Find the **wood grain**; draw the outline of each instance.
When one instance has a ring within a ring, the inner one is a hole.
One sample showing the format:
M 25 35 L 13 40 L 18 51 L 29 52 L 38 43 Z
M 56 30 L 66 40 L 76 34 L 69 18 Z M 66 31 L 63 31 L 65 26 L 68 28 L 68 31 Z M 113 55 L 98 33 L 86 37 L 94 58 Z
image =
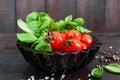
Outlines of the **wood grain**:
M 83 17 L 85 20 L 86 21 L 85 26 L 86 27 L 90 29 L 94 32 L 95 32 L 99 33 L 104 32 L 105 22 L 104 17 L 105 19 L 105 0 L 77 0 L 77 17 Z
M 12 33 L 15 32 L 15 0 L 0 0 L 0 32 L 2 33 L 6 33 L 4 32 L 8 33 Z
M 58 21 L 60 19 L 64 19 L 66 16 L 71 15 L 73 16 L 73 19 L 76 15 L 76 0 L 58 0 Z
M 31 0 L 0 0 L 0 33 L 10 33 L 19 32 L 21 31 L 18 27 L 16 23 L 16 22 L 18 18 L 22 18 L 25 22 L 25 16 L 26 18 L 27 14 L 34 11 L 41 12 L 43 11 L 48 13 L 51 17 L 57 21 L 61 19 L 63 19 L 67 16 L 71 14 L 72 16 L 73 14 L 73 18 L 80 17 L 84 18 L 86 22 L 84 26 L 85 27 L 92 30 L 93 32 L 97 33 L 112 32 L 117 33 L 115 32 L 120 32 L 120 26 L 119 28 L 120 22 L 120 0 L 33 0 L 35 1 Z
M 52 18 L 56 20 L 57 20 L 58 13 L 57 15 L 58 11 L 58 0 L 46 0 L 46 4 L 45 7 L 46 13 L 48 13 L 51 17 Z
M 66 16 L 71 15 L 74 17 L 75 17 L 76 11 L 76 0 L 46 0 L 46 12 L 48 13 L 57 21 L 61 19 L 64 19 Z
M 120 0 L 106 0 L 106 9 L 105 16 L 106 14 L 105 19 L 105 24 L 106 24 L 105 28 L 106 32 L 120 32 Z
M 16 19 L 20 18 L 24 20 L 25 22 L 25 17 L 26 17 L 28 13 L 30 13 L 34 11 L 40 12 L 45 11 L 45 0 L 33 0 L 35 1 L 31 0 L 17 0 L 16 3 Z M 18 27 L 17 29 L 18 33 L 20 31 Z

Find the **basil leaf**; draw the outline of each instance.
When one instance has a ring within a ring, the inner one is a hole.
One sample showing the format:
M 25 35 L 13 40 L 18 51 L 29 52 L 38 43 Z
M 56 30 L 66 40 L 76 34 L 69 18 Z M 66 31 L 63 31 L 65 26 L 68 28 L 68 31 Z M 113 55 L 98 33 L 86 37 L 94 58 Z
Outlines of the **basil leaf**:
M 52 20 L 52 18 L 47 14 L 43 12 L 41 12 L 38 17 L 39 17 L 39 22 L 41 22 L 40 25 L 39 25 L 37 30 L 35 31 L 37 36 L 39 37 L 42 33 L 44 29 L 44 31 L 49 31 L 51 28 L 50 24 Z
M 66 25 L 66 22 L 62 20 L 59 21 L 55 23 L 60 27 L 62 27 Z
M 104 66 L 106 70 L 112 73 L 120 73 L 120 65 L 116 63 L 111 63 L 113 64 L 110 64 L 106 66 Z
M 89 33 L 93 31 L 89 30 L 88 29 L 81 26 L 77 26 L 76 29 L 77 30 L 81 33 L 83 34 L 84 33 Z
M 91 73 L 92 76 L 96 78 L 101 78 L 104 72 L 103 69 L 103 67 L 99 66 L 101 67 L 95 68 L 93 69 Z
M 56 24 L 54 20 L 53 19 L 50 23 L 49 27 L 49 31 L 55 30 L 58 31 L 60 27 Z
M 35 50 L 41 51 L 45 52 L 44 51 L 52 52 L 52 51 L 50 43 L 49 43 L 45 41 L 46 34 L 47 36 L 47 32 L 45 32 L 44 30 L 42 31 L 41 32 L 39 39 L 36 39 L 38 40 L 33 43 L 34 44 L 35 42 Z M 37 44 L 36 45 L 36 43 L 37 43 Z M 33 44 L 33 46 L 34 46 L 34 45 Z
M 85 22 L 83 18 L 77 18 L 72 21 L 76 23 L 80 26 L 84 25 Z
M 24 31 L 31 34 L 34 34 L 34 31 L 30 29 L 28 24 L 27 24 L 23 21 L 20 19 L 19 20 L 18 18 L 17 23 L 19 27 L 20 28 Z
M 32 22 L 33 21 L 38 21 L 38 14 L 40 13 L 36 12 L 31 12 L 33 13 L 28 14 L 26 18 L 26 21 L 28 24 Z
M 42 34 L 43 30 L 47 30 L 48 31 L 49 30 L 50 22 L 51 21 L 44 21 L 42 24 L 36 31 L 38 34 Z
M 43 40 L 40 40 L 40 41 L 38 45 L 36 45 L 35 50 L 41 51 L 45 51 L 52 52 L 51 45 Z
M 32 34 L 26 33 L 19 33 L 21 34 L 17 34 L 17 35 L 18 40 L 22 41 L 20 42 L 31 43 L 37 40 L 37 37 Z
M 73 22 L 68 22 L 67 24 L 71 26 L 77 26 L 77 23 Z
M 72 15 L 70 15 L 65 18 L 65 22 L 71 22 L 72 20 Z
M 49 21 L 47 20 L 51 21 L 52 19 L 51 18 L 47 13 L 41 12 L 39 15 L 39 19 L 43 21 L 47 21 L 45 20 Z
M 36 31 L 38 28 L 42 23 L 39 21 L 33 21 L 29 23 L 29 28 L 32 30 Z
M 65 25 L 67 26 L 64 26 L 64 29 L 71 30 L 76 28 L 77 24 L 73 22 L 69 22 Z

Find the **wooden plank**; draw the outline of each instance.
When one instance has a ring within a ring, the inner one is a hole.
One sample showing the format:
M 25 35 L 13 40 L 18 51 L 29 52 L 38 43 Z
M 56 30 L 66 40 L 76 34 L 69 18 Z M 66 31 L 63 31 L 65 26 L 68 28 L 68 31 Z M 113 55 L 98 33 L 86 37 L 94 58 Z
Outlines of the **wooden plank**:
M 45 11 L 45 0 L 33 0 L 35 1 L 31 0 L 17 0 L 16 3 L 16 19 L 21 18 L 25 21 L 25 17 L 26 17 L 28 13 L 30 13 L 34 11 L 40 12 Z M 21 29 L 17 28 L 17 32 L 21 31 L 19 30 Z
M 8 0 L 0 0 L 0 33 L 14 33 L 15 31 L 15 0 L 10 0 L 12 1 Z
M 58 11 L 58 5 L 57 7 L 58 3 L 58 0 L 46 0 L 46 4 L 45 9 L 46 7 L 46 13 L 48 13 L 53 19 L 57 20 L 57 17 L 58 13 L 57 15 Z
M 104 32 L 105 24 L 105 18 L 104 20 L 105 16 L 105 0 L 77 0 L 77 17 L 83 17 L 85 20 L 86 21 L 85 26 L 86 27 L 92 30 L 93 32 L 100 33 Z
M 106 0 L 106 10 L 105 15 L 106 15 L 105 19 L 106 23 L 106 32 L 120 32 L 120 0 Z
M 67 16 L 71 14 L 74 18 L 76 14 L 76 0 L 46 0 L 46 12 L 52 16 L 56 21 L 62 19 L 63 19 Z

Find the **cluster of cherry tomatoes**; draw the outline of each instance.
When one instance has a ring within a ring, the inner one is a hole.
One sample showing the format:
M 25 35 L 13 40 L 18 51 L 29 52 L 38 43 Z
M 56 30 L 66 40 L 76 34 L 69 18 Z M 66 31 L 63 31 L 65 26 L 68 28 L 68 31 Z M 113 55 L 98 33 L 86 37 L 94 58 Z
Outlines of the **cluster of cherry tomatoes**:
M 52 31 L 48 33 L 47 39 L 49 42 L 52 48 L 52 51 L 55 52 L 69 52 L 73 51 L 82 50 L 86 49 L 92 46 L 94 42 L 94 41 L 91 35 L 86 33 L 87 34 L 81 34 L 79 31 L 75 30 L 68 30 L 67 32 L 63 33 L 56 31 Z

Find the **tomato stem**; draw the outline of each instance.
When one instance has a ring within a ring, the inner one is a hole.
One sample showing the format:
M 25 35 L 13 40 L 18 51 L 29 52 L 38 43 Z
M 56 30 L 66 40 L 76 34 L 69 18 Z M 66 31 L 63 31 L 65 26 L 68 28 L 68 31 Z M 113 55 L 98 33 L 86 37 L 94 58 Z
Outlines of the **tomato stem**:
M 65 46 L 72 46 L 73 41 L 72 40 L 72 39 L 64 41 L 66 42 Z

